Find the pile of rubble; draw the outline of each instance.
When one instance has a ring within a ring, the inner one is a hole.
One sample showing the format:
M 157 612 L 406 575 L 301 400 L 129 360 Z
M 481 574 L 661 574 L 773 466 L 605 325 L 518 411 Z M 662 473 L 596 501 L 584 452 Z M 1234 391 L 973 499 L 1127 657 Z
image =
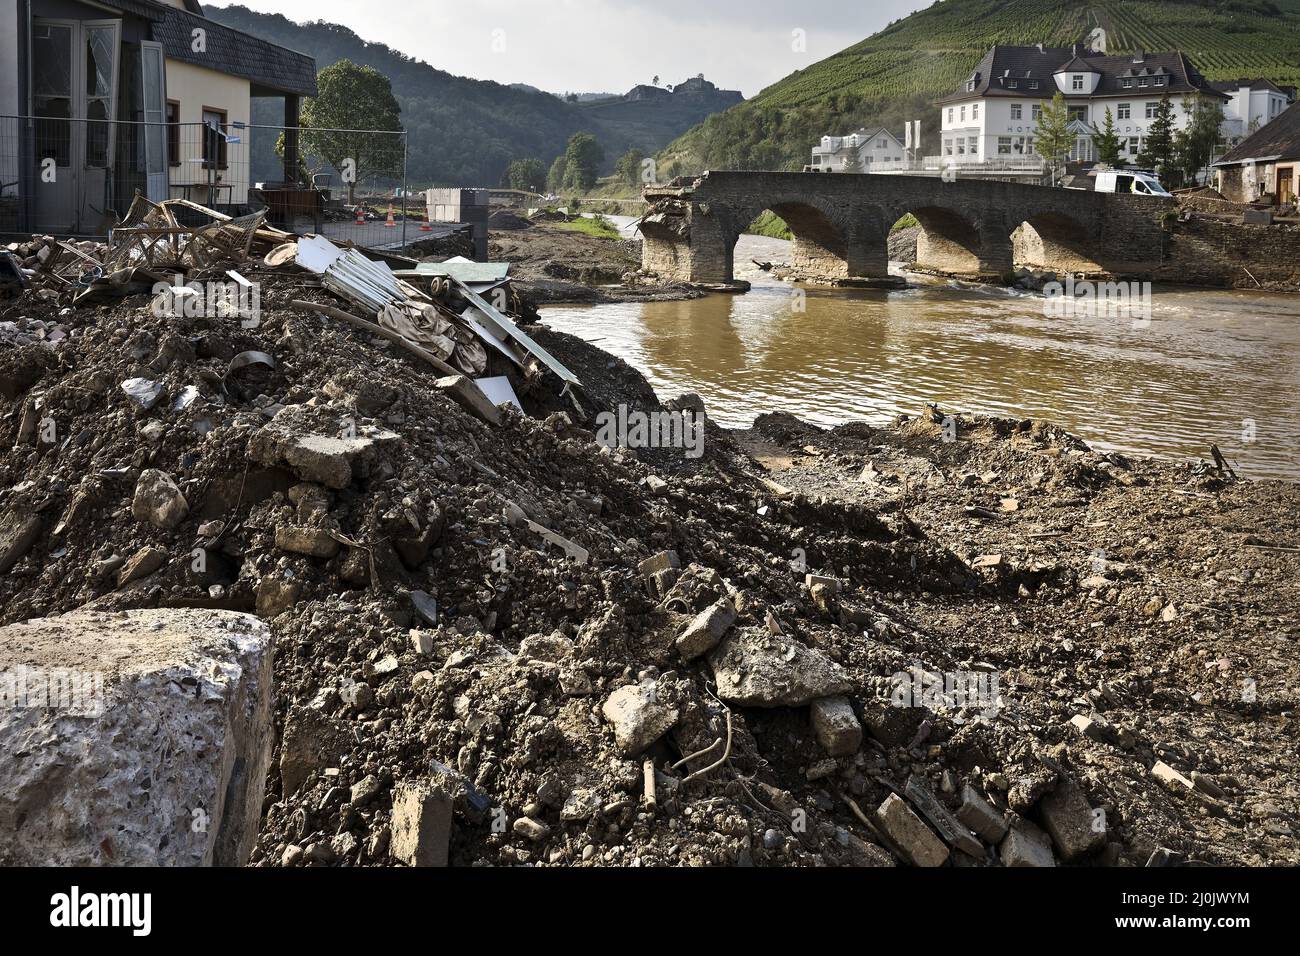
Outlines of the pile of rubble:
M 0 466 L 0 624 L 0 668 L 80 666 L 109 672 L 108 716 L 8 714 L 0 722 L 0 829 L 47 826 L 41 839 L 81 845 L 58 858 L 86 862 L 140 861 L 140 845 L 178 847 L 166 861 L 250 861 L 256 865 L 894 865 L 943 865 L 1285 861 L 1281 845 L 1295 820 L 1294 786 L 1271 815 L 1205 842 L 1201 814 L 1232 817 L 1232 782 L 1195 769 L 1188 748 L 1164 748 L 1102 714 L 1108 703 L 1033 683 L 1055 650 L 950 642 L 926 610 L 1009 617 L 1062 583 L 1041 568 L 964 553 L 897 499 L 869 503 L 777 483 L 735 437 L 710 424 L 700 460 L 598 444 L 594 416 L 626 403 L 648 412 L 699 408 L 691 398 L 661 407 L 641 378 L 616 358 L 534 324 L 504 275 L 471 263 L 409 265 L 312 237 L 268 237 L 263 249 L 250 245 L 192 265 L 186 276 L 235 274 L 259 288 L 258 310 L 184 308 L 183 284 L 107 300 L 51 285 L 0 306 L 0 317 L 25 337 L 0 339 L 0 440 L 13 449 Z M 28 760 L 34 750 L 122 740 L 122 710 L 188 688 L 196 700 L 219 701 L 221 739 L 153 752 L 121 747 L 110 808 L 156 801 L 162 809 L 99 838 L 117 819 L 77 810 L 51 760 Z M 1039 427 L 1028 450 L 1061 495 L 1082 498 L 1123 484 L 1119 471 L 1067 435 Z M 1150 761 L 1120 799 L 1088 769 L 1106 747 Z M 200 615 L 180 649 L 132 643 L 132 632 L 184 631 L 183 614 Z M 798 424 L 769 423 L 764 442 L 801 448 L 821 439 Z M 937 455 L 943 439 L 912 422 L 897 434 Z M 201 751 L 207 763 L 179 783 L 150 760 L 184 764 Z M 60 641 L 36 641 L 26 620 L 76 613 L 48 624 Z M 86 627 L 129 650 L 107 665 Z M 879 445 L 885 434 L 847 428 L 834 440 Z M 245 809 L 265 795 L 255 844 Z M 1040 707 L 1006 699 L 1012 688 L 1052 702 Z M 1267 713 L 1293 729 L 1292 702 Z M 272 645 L 274 679 L 254 679 Z M 196 846 L 195 814 L 213 823 Z M 1023 429 L 1005 427 L 996 455 Z

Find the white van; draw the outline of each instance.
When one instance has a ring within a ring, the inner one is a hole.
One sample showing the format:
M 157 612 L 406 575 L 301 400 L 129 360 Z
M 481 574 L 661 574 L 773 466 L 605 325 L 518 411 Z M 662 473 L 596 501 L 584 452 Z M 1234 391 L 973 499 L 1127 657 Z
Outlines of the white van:
M 1095 173 L 1093 190 L 1099 192 L 1125 193 L 1166 198 L 1173 198 L 1153 174 L 1134 170 L 1106 170 Z

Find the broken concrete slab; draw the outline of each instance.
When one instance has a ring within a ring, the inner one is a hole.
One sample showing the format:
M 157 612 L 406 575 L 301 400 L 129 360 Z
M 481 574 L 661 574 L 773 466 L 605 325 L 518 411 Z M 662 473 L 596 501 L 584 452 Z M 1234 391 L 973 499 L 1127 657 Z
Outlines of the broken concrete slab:
M 678 708 L 660 702 L 657 683 L 652 680 L 620 687 L 610 694 L 602 706 L 602 714 L 613 727 L 617 744 L 627 757 L 636 757 L 666 733 L 678 722 L 680 714 Z
M 123 587 L 135 581 L 145 578 L 159 570 L 166 562 L 168 554 L 165 550 L 152 546 L 146 546 L 138 551 L 125 562 L 118 575 L 118 587 Z
M 1004 867 L 1055 867 L 1056 863 L 1052 850 L 1051 838 L 1033 823 L 1020 818 L 1011 826 L 1009 831 L 999 846 L 999 854 Z
M 911 864 L 918 867 L 941 867 L 949 855 L 949 849 L 925 824 L 897 794 L 891 794 L 877 809 L 875 816 L 878 824 Z
M 275 529 L 275 542 L 277 549 L 306 556 L 326 559 L 334 557 L 338 552 L 340 547 L 339 543 L 327 530 L 296 525 L 281 525 Z
M 0 708 L 0 865 L 66 866 L 133 865 L 164 866 L 212 865 L 237 866 L 246 862 L 257 834 L 272 743 L 272 637 L 265 623 L 249 615 L 211 610 L 150 609 L 116 613 L 81 611 L 0 628 L 0 680 L 22 672 L 24 686 L 11 688 L 27 705 Z
M 490 425 L 499 425 L 501 420 L 501 409 L 492 402 L 475 381 L 463 375 L 441 377 L 434 382 L 436 388 L 458 403 L 461 407 Z
M 304 481 L 317 483 L 336 490 L 348 487 L 355 477 L 368 477 L 369 468 L 380 459 L 395 452 L 403 441 L 396 433 L 371 425 L 359 425 L 346 419 L 346 413 L 301 406 L 287 406 L 249 439 L 249 456 L 254 462 L 269 466 L 285 466 Z
M 1191 780 L 1171 766 L 1161 761 L 1157 761 L 1151 770 L 1151 774 L 1154 778 L 1167 787 L 1176 791 L 1181 790 L 1195 790 L 1195 785 Z
M 835 696 L 814 700 L 810 709 L 814 732 L 822 748 L 831 756 L 846 756 L 857 752 L 861 746 L 863 738 L 863 729 L 857 718 L 851 701 L 846 696 Z
M 675 641 L 675 647 L 684 660 L 693 660 L 709 652 L 720 642 L 737 618 L 736 610 L 729 599 L 723 598 L 697 615 L 688 625 Z
M 21 515 L 9 514 L 0 524 L 0 575 L 7 574 L 30 550 L 39 536 L 42 521 L 38 515 Z
M 1005 837 L 1008 829 L 1004 814 L 998 810 L 980 793 L 968 783 L 962 787 L 961 798 L 962 802 L 956 813 L 957 819 L 964 825 L 990 844 L 997 845 Z
M 915 776 L 910 776 L 903 793 L 916 809 L 934 828 L 947 844 L 978 860 L 985 855 L 984 847 L 965 825 L 960 822 L 942 802 L 938 800 L 925 784 Z
M 852 683 L 841 667 L 820 651 L 806 646 L 785 635 L 772 635 L 765 631 L 745 629 L 729 633 L 708 658 L 714 673 L 719 698 L 733 705 L 765 707 L 803 706 L 817 699 L 842 694 L 852 689 Z
M 137 520 L 162 530 L 173 530 L 189 515 L 189 505 L 185 497 L 169 475 L 157 469 L 147 469 L 141 473 L 137 482 L 132 502 L 132 515 Z
M 1091 808 L 1080 786 L 1071 779 L 1061 783 L 1038 802 L 1038 809 L 1043 825 L 1055 844 L 1062 860 L 1070 862 L 1101 848 L 1106 842 L 1107 827 L 1104 812 Z
M 393 857 L 406 865 L 414 867 L 447 867 L 453 812 L 453 798 L 442 787 L 424 783 L 404 783 L 395 788 L 392 811 L 390 850 Z

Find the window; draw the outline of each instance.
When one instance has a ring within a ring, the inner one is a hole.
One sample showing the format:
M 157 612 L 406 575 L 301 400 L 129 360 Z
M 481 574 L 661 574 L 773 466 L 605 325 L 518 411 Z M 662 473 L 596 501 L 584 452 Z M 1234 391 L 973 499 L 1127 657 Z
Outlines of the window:
M 1012 89 L 1018 88 L 1018 81 L 1009 79 L 1006 82 L 1006 87 Z
M 1088 108 L 1085 106 L 1070 106 L 1068 109 L 1068 117 L 1071 122 L 1077 120 L 1086 123 L 1088 119 Z
M 955 140 L 956 146 L 957 155 L 964 155 L 965 151 L 964 138 L 959 137 Z
M 1022 104 L 1016 103 L 1010 104 L 1010 115 L 1012 120 L 1022 120 Z
M 997 150 L 999 155 L 1010 155 L 1012 151 L 1012 144 L 1011 137 L 1007 136 L 1002 136 L 998 138 L 998 146 Z
M 1042 113 L 1042 108 L 1041 104 L 1031 104 L 1031 120 L 1037 121 L 1041 119 Z
M 966 87 L 967 92 L 974 92 L 976 84 L 976 80 L 972 79 L 967 82 Z
M 979 116 L 979 104 L 974 104 L 972 107 L 972 120 L 978 120 Z
M 1131 119 L 1131 103 L 1119 103 L 1117 106 L 1117 119 L 1124 120 Z
M 1127 150 L 1130 155 L 1136 156 L 1140 151 L 1140 141 L 1139 137 L 1129 137 Z
M 175 167 L 180 166 L 180 105 L 178 101 L 168 100 L 166 104 L 166 110 L 168 165 Z
M 227 141 L 225 137 L 227 118 L 227 111 L 204 107 L 202 112 L 203 128 L 203 168 L 208 169 L 213 168 L 228 169 Z
M 1164 76 L 1154 77 L 1154 86 L 1165 86 L 1165 80 Z
M 978 140 L 978 136 L 971 136 L 967 138 L 968 152 L 969 154 L 974 155 L 979 152 Z
M 1131 89 L 1133 86 L 1133 80 L 1130 78 L 1124 78 L 1121 82 L 1122 87 L 1126 89 Z
M 1156 114 L 1157 103 L 1153 102 L 1147 102 L 1145 105 L 1145 119 L 1153 119 Z
M 1140 88 L 1144 88 L 1148 87 L 1149 83 L 1148 79 L 1144 77 L 1139 78 L 1138 84 Z
M 1029 89 L 1034 90 L 1039 89 L 1039 80 L 1029 80 Z
M 966 119 L 966 106 L 960 107 L 959 116 L 960 120 L 964 122 Z
M 1084 79 L 1083 75 L 1076 74 L 1072 76 L 1072 91 L 1082 91 L 1084 88 Z
M 943 140 L 943 153 L 945 156 L 949 156 L 953 155 L 953 143 L 951 139 L 947 138 Z
M 1034 139 L 1028 136 L 1025 140 L 1025 155 L 1031 155 L 1035 154 L 1035 148 Z
M 947 121 L 951 124 L 954 119 L 954 108 L 949 107 L 947 111 Z

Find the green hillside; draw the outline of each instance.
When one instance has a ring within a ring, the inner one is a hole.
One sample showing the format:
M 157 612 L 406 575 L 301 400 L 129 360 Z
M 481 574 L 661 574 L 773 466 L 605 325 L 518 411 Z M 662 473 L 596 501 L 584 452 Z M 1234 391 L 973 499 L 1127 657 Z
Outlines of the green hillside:
M 707 168 L 798 169 L 808 161 L 809 149 L 823 135 L 881 123 L 901 132 L 905 119 L 922 119 L 927 149 L 937 152 L 937 117 L 931 101 L 955 90 L 993 43 L 1067 45 L 1085 38 L 1098 25 L 1106 30 L 1109 53 L 1126 53 L 1138 47 L 1154 52 L 1181 48 L 1210 80 L 1258 77 L 1300 86 L 1300 0 L 1100 0 L 1081 4 L 1066 0 L 942 0 L 895 23 L 860 43 L 777 82 L 748 102 L 713 116 L 669 145 L 660 155 L 660 170 L 670 175 L 697 172 Z

